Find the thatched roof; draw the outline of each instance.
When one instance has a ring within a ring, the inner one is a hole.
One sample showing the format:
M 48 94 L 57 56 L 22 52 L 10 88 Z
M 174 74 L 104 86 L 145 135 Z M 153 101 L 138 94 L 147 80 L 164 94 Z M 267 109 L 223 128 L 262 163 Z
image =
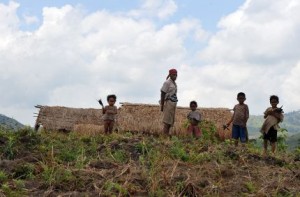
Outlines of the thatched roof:
M 89 125 L 89 129 L 93 125 L 97 125 L 97 130 L 101 124 L 102 125 L 102 109 L 95 109 L 71 108 L 55 106 L 40 106 L 35 106 L 40 109 L 37 117 L 36 124 L 39 125 L 43 125 L 44 130 L 62 130 L 71 131 L 79 127 L 75 125 L 85 125 Z M 117 126 L 122 130 L 134 131 L 152 133 L 160 133 L 162 129 L 162 113 L 159 105 L 130 103 L 124 102 L 119 109 Z M 228 108 L 199 108 L 201 114 L 203 119 L 211 121 L 215 123 L 219 132 L 223 131 L 222 125 L 230 119 L 232 114 Z M 176 118 L 173 131 L 176 133 L 184 133 L 186 129 L 182 126 L 186 123 L 186 116 L 190 109 L 187 107 L 182 107 L 178 106 L 176 112 Z

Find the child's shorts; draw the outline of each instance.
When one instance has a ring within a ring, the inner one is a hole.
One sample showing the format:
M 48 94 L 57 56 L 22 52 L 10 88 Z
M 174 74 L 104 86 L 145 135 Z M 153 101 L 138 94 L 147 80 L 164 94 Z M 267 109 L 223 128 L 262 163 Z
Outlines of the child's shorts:
M 201 137 L 202 133 L 201 130 L 197 124 L 197 126 L 195 125 L 190 124 L 187 129 L 188 134 L 191 135 L 192 135 L 197 138 Z
M 111 124 L 115 122 L 116 121 L 112 120 L 106 119 L 108 120 L 104 120 L 104 124 Z
M 277 142 L 277 130 L 274 129 L 274 127 L 271 127 L 266 135 L 266 133 L 264 133 L 263 138 L 264 140 L 268 140 L 273 143 L 273 142 Z
M 241 142 L 244 143 L 246 142 L 246 127 L 241 126 L 237 125 L 233 125 L 232 130 L 232 138 L 236 139 L 240 139 Z

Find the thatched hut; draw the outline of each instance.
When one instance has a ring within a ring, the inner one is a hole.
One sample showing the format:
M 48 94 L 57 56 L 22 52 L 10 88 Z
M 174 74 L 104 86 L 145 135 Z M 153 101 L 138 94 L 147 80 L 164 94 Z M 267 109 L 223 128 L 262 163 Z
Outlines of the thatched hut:
M 47 106 L 39 106 L 37 106 L 40 109 L 36 121 L 36 125 L 42 125 L 45 130 L 51 130 L 55 131 L 62 130 L 68 131 L 85 130 L 102 130 L 102 111 L 99 109 L 92 109 L 72 108 L 53 106 L 55 107 Z M 119 130 L 128 131 L 134 131 L 146 133 L 160 133 L 162 130 L 162 113 L 159 105 L 144 104 L 126 103 L 121 103 L 121 107 L 119 108 L 118 119 L 116 126 Z M 217 128 L 218 133 L 222 136 L 224 136 L 223 125 L 225 123 L 230 119 L 232 114 L 228 108 L 199 108 L 202 116 L 202 119 L 214 122 Z M 174 134 L 181 134 L 185 133 L 184 125 L 186 122 L 186 116 L 189 111 L 189 107 L 178 107 L 176 111 L 176 118 L 173 130 Z M 227 137 L 230 135 L 230 131 L 226 133 Z
M 36 108 L 39 108 L 39 112 L 36 121 L 35 129 L 42 125 L 44 130 L 53 131 L 72 131 L 76 125 L 82 125 L 80 124 L 89 125 L 102 125 L 102 119 L 101 121 L 102 112 L 100 109 L 84 108 L 86 109 L 80 108 L 74 108 L 55 106 L 45 106 L 37 105 Z

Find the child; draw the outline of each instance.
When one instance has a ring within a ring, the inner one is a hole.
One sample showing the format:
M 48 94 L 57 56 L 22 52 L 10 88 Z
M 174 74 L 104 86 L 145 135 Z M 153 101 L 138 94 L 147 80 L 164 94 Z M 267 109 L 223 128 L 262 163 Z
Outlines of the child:
M 104 130 L 106 134 L 108 133 L 112 133 L 112 132 L 114 125 L 116 117 L 117 111 L 117 107 L 115 106 L 114 105 L 116 101 L 116 95 L 108 95 L 107 97 L 107 101 L 109 105 L 107 105 L 104 107 L 100 99 L 99 102 L 102 107 L 102 111 L 104 115 L 103 114 L 104 126 Z
M 234 112 L 231 119 L 226 125 L 228 127 L 232 121 L 233 124 L 232 129 L 232 138 L 235 139 L 235 146 L 238 146 L 238 142 L 240 138 L 241 143 L 245 143 L 247 138 L 247 132 L 246 127 L 247 121 L 249 117 L 249 112 L 248 105 L 243 102 L 246 100 L 246 96 L 245 93 L 241 92 L 237 94 L 237 99 L 239 103 L 240 104 L 235 105 L 233 109 Z
M 197 110 L 196 112 L 197 106 L 197 102 L 195 101 L 191 101 L 190 104 L 190 108 L 192 111 L 188 113 L 187 117 L 189 121 L 189 125 L 187 129 L 187 132 L 196 138 L 197 138 L 201 137 L 202 133 L 198 125 L 201 120 L 201 115 Z
M 279 102 L 279 97 L 275 95 L 271 95 L 273 96 L 270 96 L 270 101 L 271 107 L 267 108 L 265 112 L 264 111 L 264 116 L 265 120 L 262 126 L 261 131 L 263 133 L 264 145 L 264 154 L 267 154 L 268 141 L 270 141 L 272 149 L 273 155 L 275 152 L 276 148 L 277 136 L 277 132 L 280 127 L 279 127 L 278 123 L 283 121 L 283 112 L 281 108 L 277 108 L 277 106 Z

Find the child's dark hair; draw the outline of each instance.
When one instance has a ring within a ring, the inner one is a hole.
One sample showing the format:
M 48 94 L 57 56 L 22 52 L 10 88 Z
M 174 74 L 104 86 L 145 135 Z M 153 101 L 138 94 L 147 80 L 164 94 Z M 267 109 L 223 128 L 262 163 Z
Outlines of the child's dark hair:
M 275 95 L 271 95 L 270 98 L 270 103 L 272 99 L 273 101 L 273 99 L 277 101 L 278 103 L 279 101 L 279 97 Z
M 116 95 L 112 94 L 107 96 L 107 100 L 108 102 L 110 98 L 112 98 L 116 101 L 117 98 Z
M 190 108 L 192 104 L 193 106 L 193 104 L 197 107 L 198 106 L 196 101 L 191 101 L 190 104 Z
M 246 97 L 245 93 L 243 92 L 239 92 L 237 95 L 237 97 L 241 97 L 240 96 Z

